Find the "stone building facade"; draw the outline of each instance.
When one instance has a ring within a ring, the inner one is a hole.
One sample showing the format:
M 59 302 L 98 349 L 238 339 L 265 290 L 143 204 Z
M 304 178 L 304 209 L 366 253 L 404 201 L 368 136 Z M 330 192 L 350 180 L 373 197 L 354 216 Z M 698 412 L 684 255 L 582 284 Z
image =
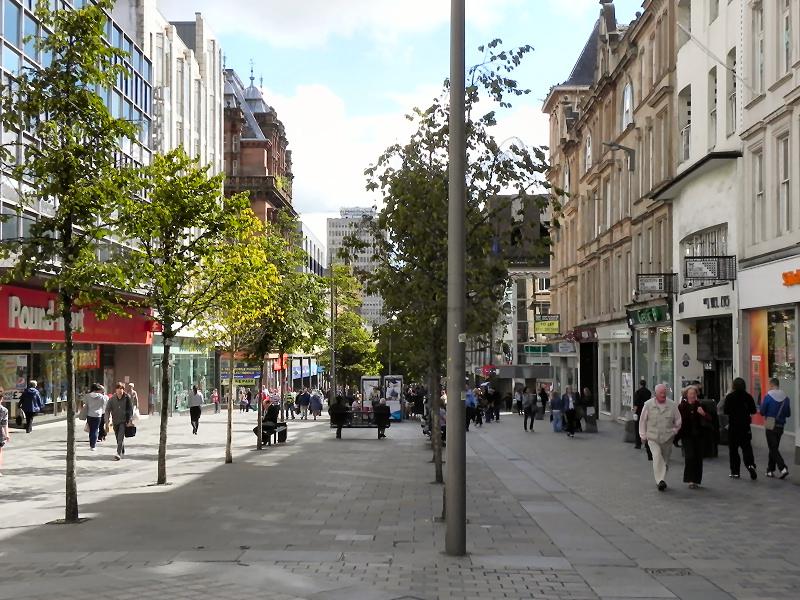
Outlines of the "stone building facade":
M 655 0 L 644 2 L 643 11 L 629 26 L 617 23 L 613 1 L 604 0 L 595 26 L 568 80 L 551 88 L 543 109 L 551 121 L 551 167 L 547 180 L 564 194 L 556 197 L 555 215 L 559 225 L 553 229 L 554 251 L 551 284 L 552 313 L 561 314 L 563 340 L 553 358 L 555 386 L 562 390 L 567 385 L 590 389 L 599 410 L 615 417 L 622 416 L 630 405 L 637 376 L 645 377 L 650 384 L 661 381 L 672 382 L 672 321 L 668 295 L 636 293 L 636 274 L 672 272 L 671 209 L 669 203 L 651 198 L 651 193 L 673 175 L 676 131 L 674 105 L 676 3 Z

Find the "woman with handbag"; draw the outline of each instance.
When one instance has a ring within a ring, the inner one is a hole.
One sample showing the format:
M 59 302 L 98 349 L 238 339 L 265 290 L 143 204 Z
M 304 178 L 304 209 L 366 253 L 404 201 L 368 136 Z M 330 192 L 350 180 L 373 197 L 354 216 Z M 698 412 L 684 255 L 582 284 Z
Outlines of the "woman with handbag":
M 681 424 L 675 440 L 681 440 L 685 462 L 683 480 L 692 490 L 701 486 L 703 471 L 703 457 L 706 438 L 711 432 L 712 415 L 707 412 L 700 404 L 698 390 L 695 386 L 689 385 L 684 392 L 684 400 L 678 406 L 681 417 Z
M 106 423 L 106 428 L 108 428 L 108 423 L 112 421 L 117 444 L 117 451 L 113 459 L 119 461 L 125 453 L 124 442 L 126 435 L 126 429 L 130 428 L 129 431 L 134 431 L 132 422 L 133 412 L 133 406 L 130 398 L 125 391 L 125 386 L 122 382 L 118 382 L 115 387 L 115 392 L 107 402 L 105 413 Z
M 786 421 L 791 416 L 790 399 L 779 387 L 780 383 L 777 378 L 770 378 L 770 390 L 765 396 L 759 411 L 761 415 L 765 417 L 764 426 L 767 444 L 769 449 L 768 465 L 766 475 L 768 477 L 775 477 L 775 468 L 779 468 L 779 479 L 785 479 L 789 473 L 785 462 L 779 450 L 780 443 Z
M 98 440 L 102 417 L 106 410 L 107 398 L 104 387 L 98 383 L 93 383 L 90 388 L 90 392 L 83 397 L 83 406 L 81 409 L 80 417 L 85 419 L 87 423 L 90 448 L 91 451 L 95 451 L 96 445 Z

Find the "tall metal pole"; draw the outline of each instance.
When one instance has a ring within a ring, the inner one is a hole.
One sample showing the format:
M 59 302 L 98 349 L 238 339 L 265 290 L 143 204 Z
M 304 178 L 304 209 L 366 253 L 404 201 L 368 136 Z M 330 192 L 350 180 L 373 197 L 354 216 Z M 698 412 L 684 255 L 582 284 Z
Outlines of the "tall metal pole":
M 466 555 L 466 509 L 465 354 L 464 324 L 465 296 L 465 276 L 464 255 L 465 251 L 466 149 L 465 116 L 465 0 L 451 0 L 450 101 L 448 248 L 447 372 L 448 422 L 446 493 L 446 553 L 455 556 Z
M 330 334 L 331 356 L 330 385 L 331 384 L 329 405 L 332 406 L 336 400 L 336 372 L 335 337 L 336 300 L 335 289 L 335 281 L 333 264 L 330 268 L 331 285 L 330 296 L 331 317 L 330 315 L 331 325 Z

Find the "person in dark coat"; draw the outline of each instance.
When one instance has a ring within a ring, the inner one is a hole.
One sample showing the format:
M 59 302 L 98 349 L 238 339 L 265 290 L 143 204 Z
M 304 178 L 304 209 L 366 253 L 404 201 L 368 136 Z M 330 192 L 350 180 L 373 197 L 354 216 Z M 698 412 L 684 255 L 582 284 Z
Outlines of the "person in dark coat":
M 542 416 L 545 413 L 548 400 L 549 400 L 548 393 L 543 385 L 538 392 L 539 401 L 542 407 Z
M 652 393 L 647 387 L 646 381 L 643 378 L 640 382 L 640 386 L 635 393 L 633 400 L 633 413 L 637 422 L 640 418 L 645 402 L 652 397 Z M 635 446 L 636 449 L 641 449 L 642 445 L 642 441 L 640 437 L 636 435 Z M 649 446 L 645 442 L 645 446 L 648 456 L 648 460 L 652 460 L 652 455 Z
M 385 430 L 390 424 L 390 420 L 391 414 L 390 409 L 386 404 L 386 400 L 382 397 L 378 404 L 374 409 L 374 420 L 378 429 L 378 439 L 386 438 Z
M 723 409 L 723 413 L 728 416 L 728 436 L 730 471 L 730 478 L 740 479 L 740 460 L 739 449 L 741 448 L 742 458 L 752 480 L 758 479 L 756 469 L 751 441 L 751 415 L 755 414 L 757 409 L 754 398 L 746 391 L 746 384 L 743 378 L 736 378 L 733 382 L 733 391 L 725 397 Z
M 347 420 L 347 415 L 348 409 L 341 396 L 337 396 L 334 404 L 330 406 L 328 411 L 331 418 L 332 424 L 336 426 L 336 438 L 341 439 L 342 428 L 345 424 Z
M 44 403 L 37 387 L 38 383 L 36 380 L 31 380 L 26 388 L 21 394 L 18 406 L 24 413 L 26 418 L 25 429 L 27 433 L 31 433 L 34 416 L 42 410 Z
M 685 398 L 678 406 L 681 416 L 681 425 L 675 440 L 680 440 L 685 460 L 685 464 L 683 480 L 692 489 L 699 487 L 702 482 L 704 449 L 707 438 L 711 432 L 711 423 L 712 415 L 703 408 L 699 402 L 698 391 L 696 387 L 689 385 L 685 391 Z

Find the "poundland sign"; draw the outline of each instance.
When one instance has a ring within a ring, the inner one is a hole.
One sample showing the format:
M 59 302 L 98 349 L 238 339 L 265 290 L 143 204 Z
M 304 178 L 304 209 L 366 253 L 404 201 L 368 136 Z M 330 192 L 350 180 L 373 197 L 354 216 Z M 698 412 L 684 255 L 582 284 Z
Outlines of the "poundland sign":
M 24 342 L 64 342 L 64 320 L 59 314 L 57 295 L 43 290 L 4 285 L 0 289 L 0 314 L 4 314 L 6 318 L 0 318 L 0 340 Z M 129 311 L 127 315 L 111 315 L 102 320 L 89 308 L 83 307 L 72 311 L 74 341 L 82 343 L 109 344 L 152 344 L 152 318 L 137 312 Z
M 64 318 L 55 316 L 55 300 L 49 300 L 47 308 L 34 306 L 26 306 L 18 296 L 10 295 L 8 299 L 8 328 L 13 329 L 64 332 Z M 73 312 L 73 327 L 75 332 L 82 332 L 84 327 L 84 320 L 85 314 L 83 309 Z

